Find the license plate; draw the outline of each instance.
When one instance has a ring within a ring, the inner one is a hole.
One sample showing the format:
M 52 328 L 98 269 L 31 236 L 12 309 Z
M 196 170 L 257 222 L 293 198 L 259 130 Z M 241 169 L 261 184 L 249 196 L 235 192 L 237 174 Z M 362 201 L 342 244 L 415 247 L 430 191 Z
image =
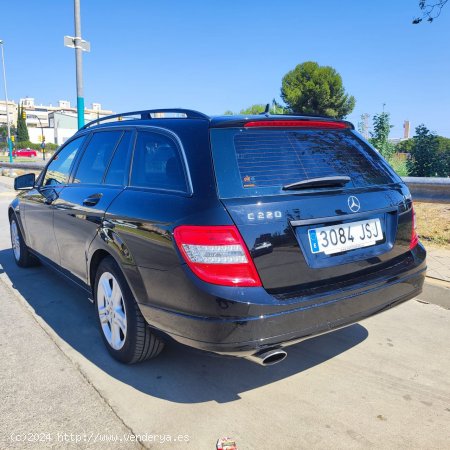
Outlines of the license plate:
M 343 224 L 317 228 L 308 230 L 310 246 L 313 254 L 324 252 L 327 255 L 374 245 L 379 241 L 383 240 L 383 232 L 379 218 Z

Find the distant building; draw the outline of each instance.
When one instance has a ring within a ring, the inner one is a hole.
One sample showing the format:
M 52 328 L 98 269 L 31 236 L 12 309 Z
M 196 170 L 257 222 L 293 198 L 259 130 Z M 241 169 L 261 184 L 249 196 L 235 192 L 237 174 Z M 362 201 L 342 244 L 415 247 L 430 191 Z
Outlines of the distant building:
M 9 121 L 11 125 L 16 125 L 17 121 L 17 104 L 13 101 L 9 100 L 8 103 Z M 6 101 L 2 100 L 0 100 L 0 126 L 7 123 L 6 116 Z
M 409 120 L 405 120 L 403 125 L 404 133 L 403 139 L 409 139 L 410 137 L 410 124 Z
M 49 113 L 49 132 L 52 133 L 53 141 L 56 144 L 61 145 L 75 133 L 78 129 L 77 116 L 75 115 L 59 111 L 56 111 Z
M 31 142 L 38 143 L 42 141 L 42 130 L 45 137 L 45 141 L 60 145 L 75 133 L 77 129 L 77 112 L 76 108 L 71 106 L 70 102 L 66 100 L 59 100 L 57 106 L 49 105 L 36 105 L 34 98 L 27 97 L 20 99 L 18 103 L 11 101 L 8 102 L 9 115 L 9 121 L 11 125 L 16 125 L 19 105 L 23 106 L 26 116 L 26 121 Z M 86 122 L 112 114 L 114 111 L 102 109 L 101 103 L 92 103 L 92 108 L 85 108 L 85 118 Z M 7 123 L 6 112 L 6 102 L 0 100 L 0 125 Z

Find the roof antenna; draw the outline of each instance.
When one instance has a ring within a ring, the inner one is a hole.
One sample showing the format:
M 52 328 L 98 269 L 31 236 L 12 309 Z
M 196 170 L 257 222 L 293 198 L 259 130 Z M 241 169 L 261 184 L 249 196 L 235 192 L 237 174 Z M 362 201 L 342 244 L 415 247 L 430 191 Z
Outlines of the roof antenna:
M 270 114 L 270 105 L 268 102 L 265 107 L 265 108 L 264 112 L 261 112 L 260 115 L 264 115 L 269 116 Z

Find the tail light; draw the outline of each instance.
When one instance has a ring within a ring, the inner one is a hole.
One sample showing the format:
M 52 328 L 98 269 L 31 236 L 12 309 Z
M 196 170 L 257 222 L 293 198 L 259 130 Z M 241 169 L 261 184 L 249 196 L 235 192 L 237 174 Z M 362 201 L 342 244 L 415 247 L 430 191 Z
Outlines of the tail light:
M 268 121 L 262 120 L 257 121 L 253 121 L 247 122 L 244 126 L 245 128 L 266 127 L 284 127 L 317 128 L 340 129 L 345 129 L 350 128 L 349 124 L 345 122 L 334 121 L 318 120 L 272 120 Z
M 252 287 L 261 286 L 261 281 L 245 244 L 239 232 L 235 226 L 179 226 L 174 231 L 174 237 L 177 245 L 183 257 L 190 268 L 200 279 L 209 283 L 227 286 L 241 286 Z
M 409 247 L 411 250 L 416 247 L 419 242 L 419 237 L 416 230 L 417 227 L 416 222 L 416 216 L 413 206 L 412 208 L 412 232 L 411 236 L 410 245 Z

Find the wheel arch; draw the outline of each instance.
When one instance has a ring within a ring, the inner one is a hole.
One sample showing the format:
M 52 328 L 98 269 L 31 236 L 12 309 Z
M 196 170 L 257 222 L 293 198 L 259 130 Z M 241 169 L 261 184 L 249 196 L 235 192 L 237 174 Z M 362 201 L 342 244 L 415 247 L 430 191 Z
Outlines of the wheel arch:
M 14 204 L 11 204 L 8 208 L 8 219 L 10 224 L 11 222 L 13 217 L 15 218 L 23 239 L 26 245 L 28 243 L 27 234 L 25 233 L 24 224 L 22 223 L 22 219 L 19 211 L 15 209 Z
M 101 261 L 107 257 L 111 257 L 115 259 L 110 253 L 103 249 L 97 249 L 93 254 L 89 262 L 88 283 L 91 287 L 92 291 L 94 290 L 94 286 L 96 273 Z
M 121 259 L 107 248 L 106 250 L 103 246 L 99 246 L 93 251 L 87 263 L 87 272 L 88 278 L 87 283 L 90 287 L 94 297 L 95 293 L 95 281 L 97 270 L 102 260 L 110 256 L 116 263 L 124 276 L 127 283 L 138 304 L 139 304 L 139 299 L 142 299 L 145 294 L 144 284 L 139 270 L 137 266 L 129 264 L 122 264 Z

